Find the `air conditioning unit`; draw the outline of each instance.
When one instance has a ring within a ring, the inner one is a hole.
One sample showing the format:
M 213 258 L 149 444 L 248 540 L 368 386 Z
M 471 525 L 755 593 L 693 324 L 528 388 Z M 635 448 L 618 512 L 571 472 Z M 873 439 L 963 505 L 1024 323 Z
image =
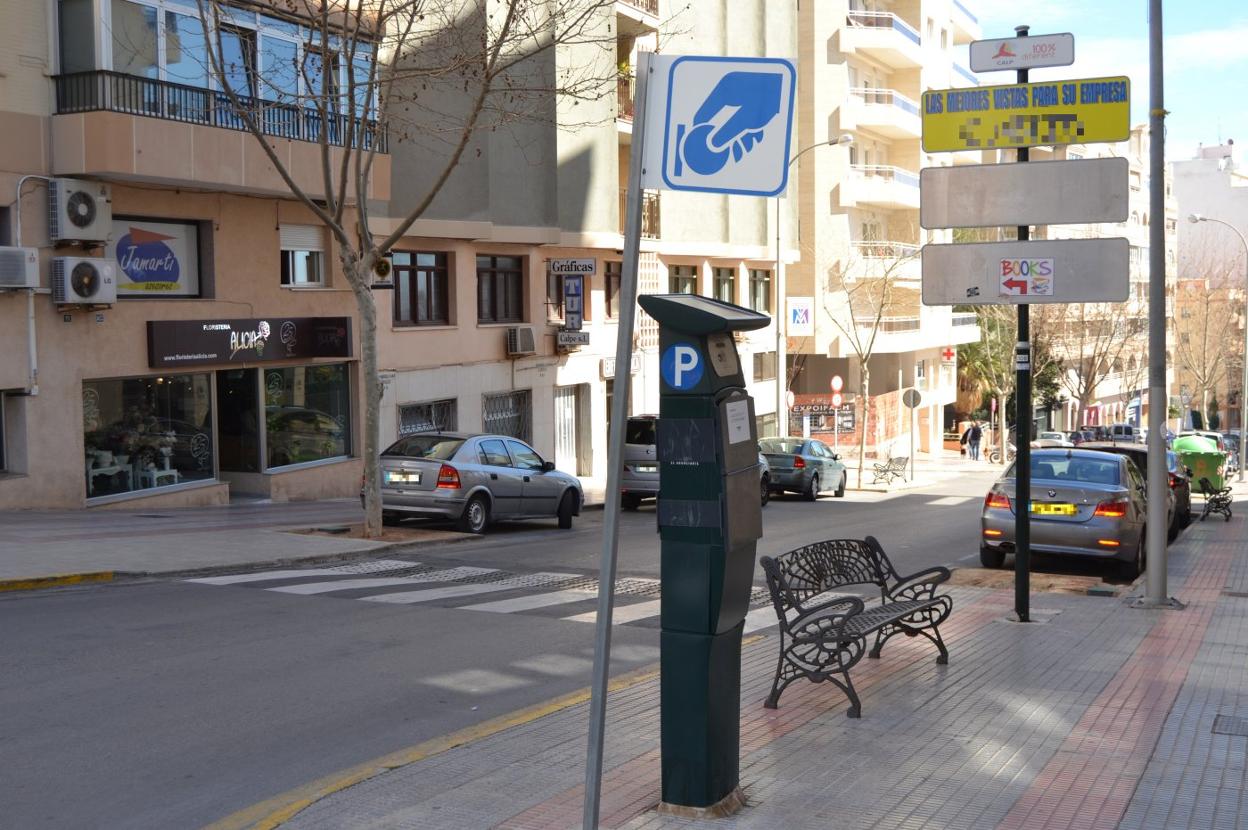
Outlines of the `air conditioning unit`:
M 536 344 L 534 328 L 530 325 L 507 328 L 506 339 L 507 356 L 514 356 L 531 355 L 536 353 Z
M 36 289 L 40 285 L 38 252 L 36 248 L 0 247 L 0 289 Z
M 58 304 L 102 305 L 115 303 L 117 298 L 114 265 L 103 258 L 59 257 L 52 260 L 52 288 L 54 301 Z
M 49 234 L 54 242 L 69 241 L 106 242 L 112 229 L 111 198 L 109 187 L 105 184 L 72 179 L 53 179 L 49 187 L 49 207 L 50 211 Z

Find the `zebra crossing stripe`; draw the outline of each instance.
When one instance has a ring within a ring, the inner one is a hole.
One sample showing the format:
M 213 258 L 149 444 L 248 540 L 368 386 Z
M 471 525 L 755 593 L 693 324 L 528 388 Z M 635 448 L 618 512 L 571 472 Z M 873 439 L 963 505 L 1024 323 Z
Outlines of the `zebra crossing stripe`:
M 460 606 L 460 610 L 467 610 L 500 613 L 514 613 L 557 605 L 583 601 L 596 597 L 597 592 L 589 590 L 564 590 L 465 606 Z
M 331 581 L 272 587 L 264 590 L 300 595 L 311 595 L 338 591 L 425 583 L 454 581 L 499 572 L 495 569 L 470 567 L 460 567 L 451 569 L 402 577 L 359 579 L 341 579 Z
M 383 594 L 369 597 L 361 597 L 362 601 L 398 604 L 410 604 L 456 598 L 552 583 L 574 578 L 579 575 L 564 573 L 536 573 L 530 575 L 488 583 L 448 586 L 441 588 Z
M 350 574 L 358 574 L 381 573 L 418 567 L 421 563 L 401 560 L 375 560 L 375 561 L 356 563 L 326 568 L 294 569 L 244 573 L 221 576 L 187 579 L 186 582 L 214 585 L 224 585 L 314 576 L 336 576 L 340 577 Z
M 773 606 L 769 604 L 752 610 L 747 613 L 743 630 L 743 634 L 747 634 L 777 624 L 776 612 Z
M 612 616 L 612 624 L 616 625 L 634 622 L 658 615 L 661 610 L 661 600 L 654 600 L 614 608 Z M 597 611 L 592 611 L 587 613 L 561 618 L 568 621 L 595 623 L 597 618 Z

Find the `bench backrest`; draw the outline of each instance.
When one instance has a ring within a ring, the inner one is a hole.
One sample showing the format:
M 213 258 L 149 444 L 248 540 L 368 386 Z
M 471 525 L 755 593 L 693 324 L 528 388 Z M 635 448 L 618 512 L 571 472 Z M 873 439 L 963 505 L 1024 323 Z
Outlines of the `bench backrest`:
M 1206 499 L 1219 495 L 1221 491 L 1214 487 L 1211 481 L 1206 477 L 1201 477 L 1199 480 L 1199 485 L 1202 494 Z
M 814 543 L 776 557 L 762 557 L 760 561 L 764 569 L 772 598 L 781 616 L 790 608 L 800 608 L 813 596 L 840 588 L 858 585 L 874 585 L 885 590 L 889 578 L 896 579 L 896 572 L 876 539 L 869 536 L 864 539 L 835 539 Z
M 900 470 L 904 470 L 909 461 L 908 457 L 905 456 L 901 457 L 893 457 L 888 460 L 889 467 Z

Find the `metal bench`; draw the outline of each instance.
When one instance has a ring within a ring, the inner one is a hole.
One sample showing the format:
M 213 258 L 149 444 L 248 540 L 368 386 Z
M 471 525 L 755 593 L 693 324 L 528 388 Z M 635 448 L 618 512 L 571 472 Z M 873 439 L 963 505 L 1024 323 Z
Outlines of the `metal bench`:
M 1232 515 L 1231 508 L 1232 502 L 1229 486 L 1219 489 L 1215 488 L 1207 477 L 1201 477 L 1199 481 L 1200 490 L 1204 500 L 1204 505 L 1201 517 L 1202 522 L 1211 513 L 1218 513 L 1224 515 L 1226 521 L 1230 520 Z
M 868 656 L 877 659 L 885 642 L 896 634 L 925 637 L 939 649 L 938 664 L 948 664 L 948 652 L 937 628 L 953 610 L 950 596 L 936 593 L 936 587 L 950 578 L 950 571 L 943 567 L 930 568 L 905 577 L 899 575 L 875 537 L 862 539 L 835 539 L 811 544 L 773 558 L 764 556 L 760 560 L 780 625 L 780 654 L 773 687 L 764 705 L 775 709 L 786 686 L 803 677 L 815 683 L 827 680 L 841 689 L 850 700 L 849 718 L 861 717 L 861 704 L 848 673 L 867 651 L 867 637 L 876 636 Z M 857 585 L 876 585 L 880 591 L 880 604 L 868 603 L 856 596 L 825 596 L 834 590 Z
M 895 478 L 906 480 L 905 470 L 909 461 L 909 457 L 890 457 L 886 463 L 882 464 L 877 463 L 873 466 L 874 476 L 873 484 L 882 482 L 890 485 Z

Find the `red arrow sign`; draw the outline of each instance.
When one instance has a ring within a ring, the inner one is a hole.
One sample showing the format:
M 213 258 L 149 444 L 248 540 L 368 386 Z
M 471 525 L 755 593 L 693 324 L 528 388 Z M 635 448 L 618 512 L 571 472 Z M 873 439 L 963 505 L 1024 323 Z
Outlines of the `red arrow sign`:
M 1010 279 L 1002 282 L 1002 287 L 1015 291 L 1017 294 L 1026 295 L 1027 293 L 1028 282 L 1025 280 Z

